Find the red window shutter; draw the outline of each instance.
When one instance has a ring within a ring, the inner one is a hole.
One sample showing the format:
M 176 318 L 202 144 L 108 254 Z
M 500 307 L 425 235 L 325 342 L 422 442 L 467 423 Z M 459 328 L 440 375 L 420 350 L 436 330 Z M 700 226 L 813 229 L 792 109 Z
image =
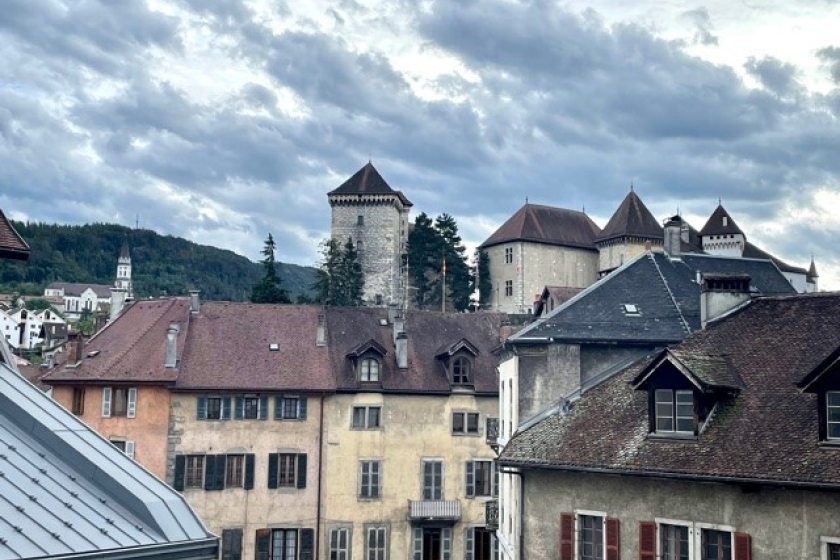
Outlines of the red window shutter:
M 655 560 L 656 554 L 656 524 L 653 522 L 640 522 L 639 527 L 639 560 Z
M 751 535 L 744 533 L 735 533 L 735 560 L 751 560 Z
M 560 560 L 574 560 L 574 514 L 570 513 L 561 513 L 560 520 Z
M 616 518 L 606 518 L 606 560 L 620 560 L 620 529 L 619 520 Z

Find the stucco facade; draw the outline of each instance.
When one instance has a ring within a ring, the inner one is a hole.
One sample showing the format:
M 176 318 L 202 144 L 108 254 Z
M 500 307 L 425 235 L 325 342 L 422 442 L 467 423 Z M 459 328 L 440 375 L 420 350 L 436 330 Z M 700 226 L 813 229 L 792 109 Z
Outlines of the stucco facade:
M 599 271 L 603 273 L 610 271 L 630 261 L 639 255 L 651 249 L 662 248 L 662 241 L 637 238 L 628 238 L 624 237 L 598 243 L 599 253 Z

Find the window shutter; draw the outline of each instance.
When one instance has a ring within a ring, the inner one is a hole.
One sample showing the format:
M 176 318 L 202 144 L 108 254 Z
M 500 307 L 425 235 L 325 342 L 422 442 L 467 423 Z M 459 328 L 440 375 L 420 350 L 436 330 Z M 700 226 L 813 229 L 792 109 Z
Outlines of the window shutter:
M 300 529 L 300 536 L 299 560 L 312 560 L 313 556 L 314 542 L 314 529 Z
M 639 527 L 639 560 L 655 560 L 656 556 L 656 524 L 653 522 L 640 522 Z
M 570 513 L 561 513 L 560 520 L 560 560 L 574 560 L 574 543 L 575 539 L 574 530 L 574 514 Z
M 259 420 L 266 420 L 268 411 L 268 399 L 265 395 L 259 398 Z
M 423 532 L 422 528 L 415 527 L 413 530 L 413 560 L 422 560 L 423 552 Z
M 135 442 L 128 439 L 125 443 L 125 452 L 127 456 L 133 459 L 134 459 L 135 451 Z
M 111 387 L 103 387 L 102 404 L 102 417 L 111 417 L 111 409 L 112 391 Z
M 284 400 L 282 396 L 275 396 L 274 420 L 279 420 L 283 418 L 283 410 Z
M 492 474 L 493 478 L 492 495 L 497 498 L 499 494 L 498 490 L 499 482 L 499 471 L 495 460 L 492 465 Z
M 369 497 L 376 498 L 380 497 L 381 482 L 380 475 L 380 461 L 370 461 L 370 493 Z
M 137 388 L 129 388 L 127 392 L 127 405 L 126 416 L 129 418 L 135 418 L 136 414 Z
M 235 402 L 234 419 L 243 419 L 244 415 L 244 398 L 241 396 L 237 396 L 235 398 Z
M 735 533 L 735 554 L 734 556 L 735 560 L 751 560 L 752 555 L 751 552 L 751 535 L 744 533 Z
M 207 416 L 207 397 L 197 397 L 197 420 L 206 420 Z
M 223 397 L 221 404 L 222 405 L 221 412 L 221 420 L 231 420 L 231 397 Z M 240 534 L 240 540 L 241 538 L 241 532 Z
M 442 560 L 451 560 L 452 538 L 452 528 L 443 528 L 441 532 L 442 534 Z
M 465 560 L 473 560 L 474 552 L 474 528 L 467 528 L 465 532 Z
M 255 454 L 246 454 L 245 459 L 244 489 L 249 490 L 254 488 Z
M 176 455 L 175 460 L 175 466 L 173 484 L 173 488 L 178 491 L 183 491 L 184 487 L 184 482 L 186 459 L 186 455 Z
M 269 560 L 271 533 L 269 529 L 260 529 L 256 531 L 255 548 L 255 560 Z
M 268 489 L 276 489 L 278 486 L 279 453 L 270 453 L 268 460 Z
M 611 518 L 607 517 L 605 521 L 606 525 L 606 560 L 620 560 L 620 526 L 618 518 Z
M 222 490 L 225 488 L 226 460 L 226 455 L 216 455 L 216 472 L 214 488 L 216 490 Z
M 466 493 L 467 497 L 474 497 L 475 493 L 474 474 L 474 461 L 468 461 L 465 463 L 466 481 Z
M 305 420 L 307 416 L 307 397 L 300 397 L 298 401 L 298 419 Z
M 204 459 L 205 465 L 205 480 L 204 489 L 207 491 L 215 490 L 216 470 L 216 455 L 206 455 Z
M 307 466 L 307 454 L 298 454 L 297 459 L 297 488 L 300 489 L 306 488 Z

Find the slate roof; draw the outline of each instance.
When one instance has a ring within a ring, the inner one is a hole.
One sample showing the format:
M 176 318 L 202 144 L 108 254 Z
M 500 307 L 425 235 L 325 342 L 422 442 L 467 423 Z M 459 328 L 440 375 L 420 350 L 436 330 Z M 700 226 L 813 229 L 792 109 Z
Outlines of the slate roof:
M 84 380 L 90 382 L 174 383 L 178 374 L 177 368 L 165 368 L 166 333 L 171 323 L 180 326 L 177 338 L 177 352 L 182 354 L 187 336 L 189 308 L 188 298 L 169 298 L 163 299 L 138 301 L 127 307 L 119 317 L 100 331 L 88 341 L 83 350 L 81 363 L 72 368 L 73 359 L 68 358 L 69 367 L 55 367 L 41 379 L 46 383 L 55 384 Z
M 78 297 L 89 288 L 93 290 L 99 299 L 112 297 L 110 291 L 112 286 L 106 285 L 82 283 L 54 282 L 48 285 L 46 289 L 64 289 L 64 296 L 73 296 Z
M 402 192 L 393 190 L 370 162 L 369 162 L 337 188 L 327 194 L 329 197 L 342 195 L 397 195 L 405 206 L 412 206 L 412 203 L 406 198 Z
M 498 459 L 501 465 L 684 477 L 690 478 L 840 487 L 840 471 L 837 467 L 837 450 L 818 445 L 818 415 L 816 395 L 799 391 L 795 386 L 840 346 L 840 293 L 820 293 L 759 299 L 724 319 L 712 323 L 708 329 L 696 333 L 672 350 L 684 360 L 712 360 L 718 373 L 742 380 L 740 392 L 719 402 L 705 429 L 696 440 L 667 440 L 648 437 L 648 397 L 645 391 L 633 389 L 631 382 L 651 362 L 648 357 L 586 392 L 567 415 L 554 415 L 520 433 L 514 435 Z
M 743 234 L 743 231 L 737 225 L 726 210 L 719 204 L 718 206 L 700 231 L 701 236 L 711 235 L 734 234 Z
M 536 317 L 542 315 L 544 306 L 547 304 L 549 299 L 553 300 L 556 305 L 562 304 L 581 292 L 583 288 L 559 286 L 546 286 L 536 301 L 534 307 L 533 315 Z
M 323 311 L 319 306 L 208 302 L 202 302 L 199 314 L 191 317 L 176 390 L 212 389 L 217 390 L 270 390 L 333 391 L 335 385 L 329 369 L 330 364 L 327 348 L 316 346 L 316 336 L 319 316 Z M 270 349 L 270 344 L 278 344 L 277 352 Z
M 663 240 L 663 227 L 650 212 L 635 192 L 631 190 L 624 199 L 601 232 L 597 239 L 598 242 L 606 241 L 617 238 L 630 237 L 654 240 Z
M 508 340 L 515 344 L 550 340 L 576 342 L 668 343 L 681 341 L 688 333 L 700 328 L 700 286 L 697 282 L 697 273 L 710 274 L 745 274 L 751 277 L 751 287 L 756 294 L 771 295 L 796 293 L 790 284 L 771 261 L 700 255 L 683 255 L 680 260 L 672 260 L 661 252 L 648 252 L 637 257 L 589 287 L 550 313 L 514 335 Z M 639 314 L 628 313 L 624 308 L 625 303 L 635 305 Z
M 583 212 L 547 206 L 526 203 L 484 242 L 481 247 L 488 247 L 512 241 L 524 241 L 596 250 L 594 243 L 600 232 L 600 228 Z
M 759 248 L 750 242 L 746 242 L 742 255 L 744 258 L 763 259 L 768 259 L 774 262 L 782 272 L 786 272 L 807 275 L 807 270 L 801 267 L 791 265 L 779 259 L 767 252 Z
M 326 312 L 328 340 L 332 365 L 339 391 L 355 391 L 361 388 L 347 353 L 372 339 L 387 350 L 381 368 L 382 392 L 429 393 L 451 393 L 452 389 L 442 362 L 436 355 L 465 339 L 478 351 L 472 370 L 475 393 L 498 395 L 498 359 L 491 351 L 500 345 L 500 328 L 505 315 L 497 313 L 448 313 L 408 311 L 404 325 L 408 343 L 408 369 L 397 368 L 393 335 L 393 325 L 387 324 L 388 311 L 380 308 L 328 308 Z
M 26 260 L 29 258 L 30 250 L 29 246 L 18 233 L 0 209 L 0 258 L 19 260 Z
M 812 257 L 809 269 L 808 270 L 807 275 L 809 279 L 815 279 L 819 277 L 819 276 L 816 269 L 815 263 L 813 257 Z

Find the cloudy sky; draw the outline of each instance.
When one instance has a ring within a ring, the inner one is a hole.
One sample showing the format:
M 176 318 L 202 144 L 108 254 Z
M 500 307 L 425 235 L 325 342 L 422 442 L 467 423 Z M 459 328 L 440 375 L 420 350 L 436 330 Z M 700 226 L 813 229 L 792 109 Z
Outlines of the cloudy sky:
M 0 40 L 0 208 L 15 219 L 63 223 L 118 222 L 233 250 L 256 261 L 268 231 L 278 240 L 280 261 L 314 265 L 319 241 L 329 234 L 327 195 L 370 159 L 389 183 L 413 201 L 417 212 L 454 214 L 466 241 L 478 244 L 526 201 L 585 210 L 602 227 L 632 185 L 658 219 L 679 211 L 700 229 L 720 199 L 751 241 L 793 264 L 806 267 L 814 254 L 822 288 L 840 289 L 840 6 L 839 0 L 714 0 L 526 2 L 503 0 L 340 0 L 336 1 L 228 0 L 3 0 Z

